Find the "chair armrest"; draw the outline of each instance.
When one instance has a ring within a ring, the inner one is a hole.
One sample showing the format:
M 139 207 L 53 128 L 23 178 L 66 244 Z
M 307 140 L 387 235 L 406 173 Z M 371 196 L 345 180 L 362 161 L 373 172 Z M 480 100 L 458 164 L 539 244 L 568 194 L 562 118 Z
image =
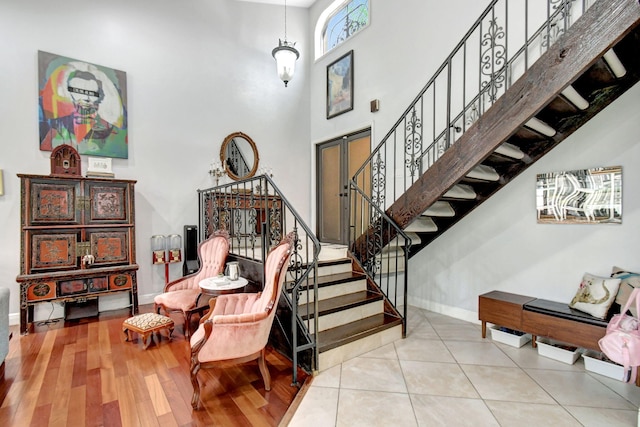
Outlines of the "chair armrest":
M 203 317 L 202 315 L 199 321 L 199 325 L 202 324 L 209 319 L 212 315 L 213 311 L 214 311 L 217 299 L 215 298 L 210 298 L 209 301 L 209 309 Z
M 212 315 L 211 322 L 216 326 L 221 325 L 244 324 L 254 322 L 258 322 L 265 319 L 269 313 L 264 311 L 263 312 L 253 313 L 234 314 L 224 315 Z
M 192 344 L 192 357 L 202 362 L 233 359 L 250 355 L 259 351 L 267 344 L 274 316 L 270 316 L 268 312 L 263 313 L 222 316 L 215 316 L 200 326 L 205 330 L 202 338 Z

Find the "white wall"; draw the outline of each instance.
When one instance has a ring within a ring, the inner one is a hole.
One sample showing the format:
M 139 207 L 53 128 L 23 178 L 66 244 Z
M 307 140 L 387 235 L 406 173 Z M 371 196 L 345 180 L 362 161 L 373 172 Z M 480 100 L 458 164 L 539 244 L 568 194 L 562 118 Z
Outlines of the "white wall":
M 43 0 L 18 1 L 0 0 L 0 140 L 0 169 L 4 170 L 5 195 L 0 197 L 0 286 L 11 289 L 11 322 L 16 323 L 19 309 L 19 290 L 14 278 L 19 274 L 20 232 L 20 202 L 18 173 L 49 174 L 49 152 L 40 152 L 38 146 L 37 50 L 41 50 L 121 70 L 127 73 L 129 133 L 129 159 L 113 159 L 116 178 L 139 180 L 136 189 L 138 285 L 141 303 L 148 303 L 164 286 L 164 268 L 151 265 L 150 237 L 155 234 L 182 234 L 184 224 L 198 224 L 197 189 L 207 188 L 215 184 L 207 173 L 210 164 L 218 155 L 224 136 L 240 130 L 253 138 L 258 148 L 262 165 L 272 166 L 277 184 L 293 202 L 301 216 L 308 216 L 310 176 L 299 165 L 309 163 L 309 122 L 307 9 L 288 7 L 287 37 L 296 42 L 302 53 L 296 75 L 287 89 L 277 76 L 271 50 L 284 35 L 284 9 L 280 6 L 221 0 L 149 0 L 97 2 L 74 0 L 47 1 Z M 181 276 L 181 265 L 171 265 L 171 279 Z M 83 172 L 87 162 L 83 157 Z
M 436 70 L 489 3 L 489 0 L 404 0 L 398 1 L 370 0 L 371 24 L 352 38 L 316 61 L 311 68 L 310 82 L 311 86 L 311 136 L 314 144 L 364 126 L 374 125 L 376 130 L 375 140 L 380 141 Z M 326 118 L 326 66 L 350 50 L 354 50 L 354 110 L 328 120 Z M 317 0 L 310 10 L 309 38 L 313 36 L 317 17 L 334 0 Z M 370 101 L 374 99 L 380 99 L 380 112 L 370 113 Z

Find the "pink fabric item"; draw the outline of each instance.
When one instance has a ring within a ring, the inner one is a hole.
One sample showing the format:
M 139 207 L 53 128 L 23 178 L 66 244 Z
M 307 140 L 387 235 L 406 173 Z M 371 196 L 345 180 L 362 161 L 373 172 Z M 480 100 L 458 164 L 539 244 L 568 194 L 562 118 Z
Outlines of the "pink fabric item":
M 157 305 L 163 304 L 168 310 L 178 310 L 185 311 L 195 307 L 197 297 L 200 293 L 199 282 L 204 279 L 209 277 L 213 277 L 223 272 L 229 249 L 229 238 L 227 232 L 217 232 L 210 238 L 200 243 L 198 249 L 199 259 L 201 264 L 199 270 L 193 274 L 176 280 L 167 284 L 164 289 L 164 292 L 154 298 L 154 303 Z
M 176 280 L 166 285 L 164 292 L 182 289 L 195 289 L 199 291 L 199 282 L 204 279 L 223 273 L 226 260 L 229 250 L 228 234 L 223 236 L 214 236 L 202 242 L 198 248 L 200 264 L 200 269 L 194 274 Z
M 290 257 L 290 244 L 280 244 L 268 255 L 265 265 L 265 285 L 263 291 L 259 293 L 250 293 L 222 295 L 217 298 L 214 309 L 208 322 L 212 322 L 212 330 L 211 334 L 198 353 L 198 361 L 203 362 L 218 361 L 239 358 L 258 352 L 266 346 L 275 314 L 277 303 L 281 293 Z M 204 324 L 201 324 L 190 340 L 192 347 L 205 337 Z
M 159 305 L 161 304 L 166 307 L 170 307 L 173 309 L 178 309 L 184 311 L 192 309 L 195 305 L 200 292 L 199 290 L 193 289 L 182 289 L 163 293 L 154 297 L 154 302 Z

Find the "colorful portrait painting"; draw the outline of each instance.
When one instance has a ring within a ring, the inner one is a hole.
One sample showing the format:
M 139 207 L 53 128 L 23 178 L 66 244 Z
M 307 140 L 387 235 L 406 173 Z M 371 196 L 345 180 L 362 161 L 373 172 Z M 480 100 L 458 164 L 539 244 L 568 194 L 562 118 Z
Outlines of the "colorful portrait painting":
M 38 51 L 39 83 L 39 124 L 40 150 L 50 151 L 57 146 L 64 144 L 73 146 L 79 154 L 119 158 L 128 158 L 128 138 L 126 73 L 121 71 L 45 52 Z

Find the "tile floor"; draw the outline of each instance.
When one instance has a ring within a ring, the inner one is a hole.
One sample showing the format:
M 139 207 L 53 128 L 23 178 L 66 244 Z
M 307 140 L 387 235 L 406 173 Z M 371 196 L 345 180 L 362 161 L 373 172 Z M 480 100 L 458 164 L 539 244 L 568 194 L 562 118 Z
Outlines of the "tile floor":
M 322 372 L 316 376 L 291 420 L 288 427 L 312 426 L 317 427 L 342 426 L 520 426 L 528 424 L 538 426 L 636 426 L 640 401 L 640 387 L 585 371 L 582 357 L 572 366 L 541 356 L 528 344 L 519 349 L 481 338 L 480 326 L 446 316 L 415 308 L 409 308 L 407 337 Z

